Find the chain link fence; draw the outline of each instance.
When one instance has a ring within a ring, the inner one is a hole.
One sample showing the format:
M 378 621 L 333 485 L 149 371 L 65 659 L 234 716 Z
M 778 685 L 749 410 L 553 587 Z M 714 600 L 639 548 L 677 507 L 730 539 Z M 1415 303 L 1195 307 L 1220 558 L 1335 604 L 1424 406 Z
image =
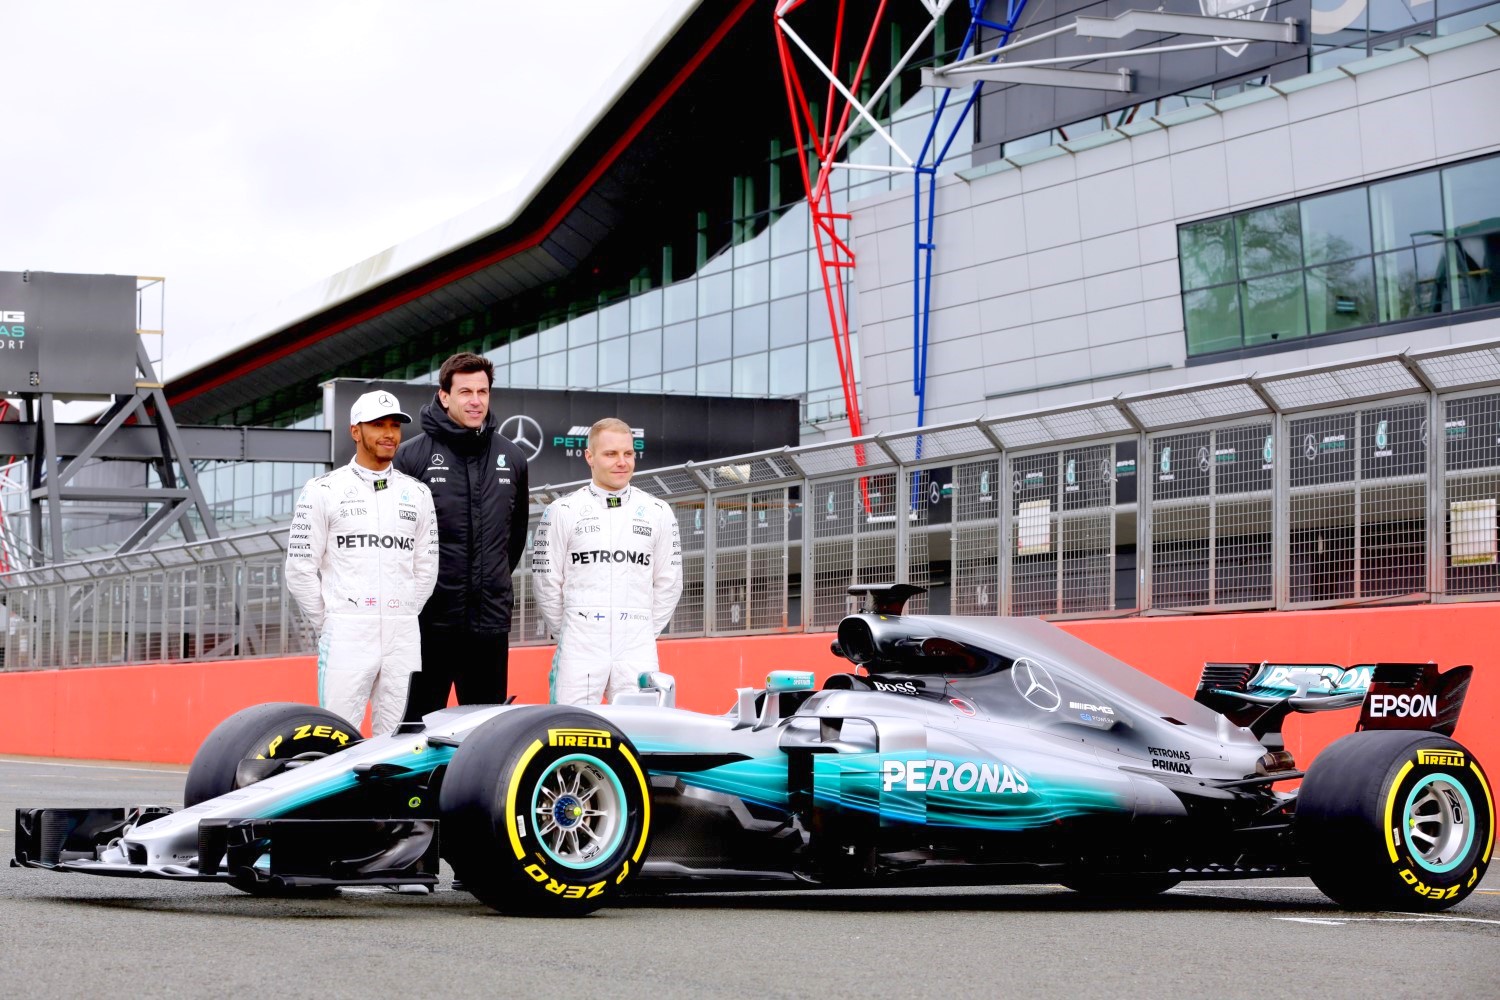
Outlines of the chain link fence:
M 1263 376 L 1239 377 L 1006 416 L 643 472 L 635 484 L 666 501 L 677 514 L 685 585 L 668 636 L 728 636 L 833 629 L 852 606 L 846 590 L 855 583 L 906 581 L 930 588 L 908 606 L 913 613 L 1070 617 L 1500 599 L 1500 346 L 1500 341 L 1368 358 Z M 315 639 L 283 590 L 285 526 L 230 538 L 0 574 L 6 669 L 309 653 Z M 532 594 L 528 556 L 516 576 L 512 644 L 548 643 Z M 542 507 L 579 484 L 533 490 L 533 530 Z

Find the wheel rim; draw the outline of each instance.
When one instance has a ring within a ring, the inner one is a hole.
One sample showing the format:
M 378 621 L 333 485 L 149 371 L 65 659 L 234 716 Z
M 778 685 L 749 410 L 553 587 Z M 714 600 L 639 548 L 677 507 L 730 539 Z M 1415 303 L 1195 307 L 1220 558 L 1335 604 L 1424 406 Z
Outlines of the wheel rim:
M 572 755 L 553 762 L 537 781 L 532 799 L 532 822 L 542 849 L 552 860 L 571 869 L 593 868 L 613 853 L 623 839 L 626 823 L 626 801 L 623 788 L 611 769 L 597 758 L 587 755 Z
M 1443 775 L 1430 775 L 1417 783 L 1407 797 L 1405 809 L 1405 840 L 1414 860 L 1425 869 L 1438 873 L 1451 871 L 1462 863 L 1473 843 L 1472 804 L 1467 792 L 1460 784 Z

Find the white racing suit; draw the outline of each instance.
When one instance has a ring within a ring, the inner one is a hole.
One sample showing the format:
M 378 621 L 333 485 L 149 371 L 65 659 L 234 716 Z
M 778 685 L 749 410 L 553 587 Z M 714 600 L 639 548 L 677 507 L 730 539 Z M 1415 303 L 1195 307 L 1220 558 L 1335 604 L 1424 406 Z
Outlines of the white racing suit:
M 551 700 L 557 704 L 598 705 L 606 692 L 612 701 L 618 693 L 637 689 L 640 673 L 657 669 L 656 637 L 669 623 L 682 589 L 680 542 L 675 514 L 667 504 L 631 486 L 612 494 L 592 483 L 552 503 L 545 511 L 533 539 L 532 578 L 538 609 L 558 645 L 550 680 Z
M 421 668 L 418 613 L 434 589 L 438 568 L 438 537 L 433 503 L 428 486 L 392 468 L 379 473 L 352 463 L 309 481 L 299 497 L 289 536 L 285 575 L 286 587 L 318 631 L 318 702 L 358 727 L 368 701 L 372 708 L 372 734 L 392 732 L 402 719 L 412 672 Z

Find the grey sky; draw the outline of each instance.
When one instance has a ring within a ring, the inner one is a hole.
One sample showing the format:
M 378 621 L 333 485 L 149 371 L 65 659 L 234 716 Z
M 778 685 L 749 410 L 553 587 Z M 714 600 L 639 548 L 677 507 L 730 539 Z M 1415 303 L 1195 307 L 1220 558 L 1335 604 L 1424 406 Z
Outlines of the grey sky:
M 666 10 L 680 8 L 682 0 L 572 0 L 561 4 L 511 0 L 287 0 L 242 5 L 198 0 L 0 3 L 0 37 L 5 39 L 4 151 L 0 159 L 0 269 L 166 275 L 167 375 L 224 351 L 224 329 L 291 293 L 511 188 L 569 130 L 622 60 L 633 56 Z

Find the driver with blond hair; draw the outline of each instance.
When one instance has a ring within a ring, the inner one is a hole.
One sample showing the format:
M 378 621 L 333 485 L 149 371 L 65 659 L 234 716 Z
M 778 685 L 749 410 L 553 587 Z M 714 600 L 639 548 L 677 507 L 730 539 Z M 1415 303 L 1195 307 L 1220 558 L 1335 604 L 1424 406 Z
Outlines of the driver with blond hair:
M 558 645 L 549 682 L 552 703 L 590 706 L 638 687 L 640 673 L 657 669 L 656 637 L 669 623 L 682 589 L 680 540 L 675 515 L 667 504 L 630 484 L 636 461 L 635 441 L 631 426 L 616 418 L 604 418 L 591 426 L 585 456 L 592 474 L 590 483 L 548 505 L 534 536 L 532 562 L 533 586 L 539 611 Z

